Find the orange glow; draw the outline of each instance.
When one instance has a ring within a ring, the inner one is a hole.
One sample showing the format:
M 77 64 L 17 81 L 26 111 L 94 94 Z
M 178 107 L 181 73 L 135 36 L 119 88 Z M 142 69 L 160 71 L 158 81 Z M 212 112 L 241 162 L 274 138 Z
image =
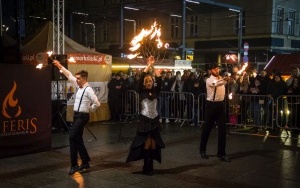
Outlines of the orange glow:
M 228 98 L 230 101 L 233 97 L 231 96 L 234 94 L 231 93 L 229 95 L 228 93 Z
M 69 62 L 74 63 L 76 62 L 74 58 L 72 57 L 71 56 L 68 60 Z
M 138 56 L 140 54 L 138 53 L 134 54 L 130 54 L 126 57 L 129 59 L 132 59 Z
M 248 65 L 248 62 L 244 64 L 241 70 L 240 70 L 236 73 L 240 75 L 242 72 L 243 74 L 243 70 L 244 72 Z
M 48 51 L 47 53 L 49 57 L 51 57 L 53 53 L 52 51 Z
M 78 184 L 78 188 L 84 188 L 85 187 L 84 183 L 84 179 L 82 175 L 80 173 L 76 172 L 72 177 L 76 182 Z
M 16 107 L 18 103 L 18 99 L 14 100 L 13 96 L 16 90 L 17 86 L 15 81 L 14 80 L 14 85 L 10 92 L 8 94 L 5 98 L 3 102 L 2 113 L 5 117 L 10 118 L 12 117 L 7 113 L 7 110 L 8 106 L 12 107 Z M 19 116 L 20 115 L 22 111 L 21 112 L 21 108 L 18 104 L 18 110 L 14 116 L 15 118 Z
M 36 68 L 38 69 L 42 69 L 43 68 L 43 64 L 41 63 L 37 65 Z
M 135 54 L 131 54 L 127 55 L 127 58 L 131 59 L 137 57 L 138 53 L 139 55 L 140 53 L 136 51 L 142 46 L 142 43 L 145 38 L 149 36 L 150 41 L 151 40 L 155 38 L 156 46 L 158 48 L 164 47 L 167 48 L 170 46 L 167 43 L 164 45 L 160 38 L 161 34 L 161 30 L 159 25 L 158 25 L 156 21 L 155 21 L 149 30 L 145 29 L 142 29 L 140 33 L 136 36 L 134 37 L 130 43 L 131 47 L 129 49 L 130 51 L 135 52 L 136 52 Z

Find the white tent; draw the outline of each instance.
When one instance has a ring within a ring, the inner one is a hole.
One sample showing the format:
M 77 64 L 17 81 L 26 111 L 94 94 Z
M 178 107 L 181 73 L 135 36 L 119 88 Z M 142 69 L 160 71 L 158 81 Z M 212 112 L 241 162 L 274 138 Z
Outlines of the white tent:
M 89 71 L 89 76 L 88 80 L 91 86 L 95 91 L 101 103 L 100 107 L 95 113 L 91 113 L 90 121 L 96 121 L 107 120 L 110 118 L 109 111 L 107 103 L 107 97 L 108 93 L 107 88 L 107 84 L 111 78 L 111 72 L 112 56 L 110 55 L 100 53 L 85 47 L 77 43 L 66 36 L 65 37 L 65 53 L 67 56 L 67 58 L 73 57 L 76 62 L 74 63 L 68 63 L 68 69 L 73 73 L 83 69 Z M 47 52 L 52 51 L 53 47 L 53 24 L 49 21 L 39 32 L 34 35 L 29 37 L 23 41 L 23 46 L 21 50 L 22 56 L 22 62 L 25 64 L 37 64 L 41 63 L 46 64 L 48 63 L 48 56 Z M 68 105 L 67 112 L 67 120 L 72 120 L 73 108 L 73 96 L 76 89 L 71 86 L 68 82 L 65 90 L 67 94 L 67 101 Z

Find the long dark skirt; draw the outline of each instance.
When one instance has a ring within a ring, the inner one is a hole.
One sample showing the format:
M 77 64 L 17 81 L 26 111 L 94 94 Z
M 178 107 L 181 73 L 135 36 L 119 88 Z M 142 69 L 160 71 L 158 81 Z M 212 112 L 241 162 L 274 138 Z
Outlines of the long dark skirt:
M 159 119 L 158 117 L 154 119 L 150 119 L 144 116 L 140 116 L 139 121 L 138 129 L 134 139 L 130 147 L 130 151 L 126 161 L 126 163 L 133 161 L 136 161 L 145 158 L 145 154 L 144 145 L 149 136 L 155 140 L 156 146 L 154 150 L 152 150 L 153 154 L 152 152 L 153 159 L 161 163 L 161 149 L 166 147 L 161 137 L 160 132 L 160 124 Z

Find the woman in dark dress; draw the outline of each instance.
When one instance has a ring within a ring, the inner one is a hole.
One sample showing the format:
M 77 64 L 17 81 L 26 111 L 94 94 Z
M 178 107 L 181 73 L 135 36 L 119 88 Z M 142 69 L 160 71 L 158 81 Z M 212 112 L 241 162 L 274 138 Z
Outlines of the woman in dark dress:
M 139 122 L 137 132 L 135 137 L 130 147 L 130 151 L 126 162 L 136 161 L 142 159 L 144 159 L 143 173 L 147 175 L 153 175 L 153 160 L 157 160 L 161 164 L 161 148 L 166 148 L 160 134 L 160 126 L 159 117 L 157 109 L 158 98 L 160 91 L 161 85 L 161 81 L 160 72 L 156 71 L 153 65 L 154 61 L 154 57 L 148 57 L 148 65 L 141 74 L 139 86 L 140 108 Z M 149 72 L 154 71 L 155 73 L 155 81 Z

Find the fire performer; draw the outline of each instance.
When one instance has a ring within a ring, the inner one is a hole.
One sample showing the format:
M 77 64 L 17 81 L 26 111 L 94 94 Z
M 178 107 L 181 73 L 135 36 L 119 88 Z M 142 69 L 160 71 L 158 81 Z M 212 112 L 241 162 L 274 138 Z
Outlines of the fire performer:
M 225 85 L 229 77 L 227 76 L 221 79 L 220 72 L 220 65 L 216 64 L 211 66 L 211 76 L 206 80 L 207 98 L 205 112 L 205 123 L 202 132 L 201 136 L 200 149 L 200 154 L 202 158 L 207 159 L 209 158 L 206 152 L 206 148 L 207 144 L 211 131 L 217 121 L 218 129 L 218 148 L 217 155 L 219 159 L 226 162 L 230 162 L 230 159 L 226 155 L 225 151 L 226 143 L 226 124 L 225 101 L 224 103 L 225 95 Z
M 85 170 L 90 168 L 89 162 L 90 158 L 82 138 L 83 134 L 84 127 L 89 121 L 90 117 L 89 112 L 94 111 L 100 106 L 100 103 L 92 88 L 89 85 L 87 81 L 88 76 L 88 72 L 84 70 L 77 72 L 74 77 L 71 72 L 61 65 L 59 61 L 53 59 L 53 64 L 62 71 L 62 72 L 68 79 L 77 89 L 74 106 L 74 111 L 73 122 L 69 137 L 70 148 L 71 168 L 69 172 L 69 176 L 73 174 L 77 171 Z M 82 162 L 80 166 L 78 166 L 77 158 L 78 152 Z
M 158 97 L 160 92 L 161 84 L 161 80 L 160 73 L 154 68 L 153 64 L 155 60 L 153 56 L 150 56 L 147 60 L 148 65 L 141 74 L 141 78 L 139 84 L 139 92 L 141 107 L 138 126 L 136 135 L 130 147 L 130 151 L 126 162 L 136 161 L 142 159 L 144 159 L 143 173 L 147 175 L 153 175 L 153 160 L 157 160 L 161 164 L 161 148 L 166 148 L 160 134 L 160 125 L 158 111 L 157 112 Z M 149 71 L 155 71 L 155 81 L 152 77 Z M 158 85 L 154 86 L 154 81 Z

